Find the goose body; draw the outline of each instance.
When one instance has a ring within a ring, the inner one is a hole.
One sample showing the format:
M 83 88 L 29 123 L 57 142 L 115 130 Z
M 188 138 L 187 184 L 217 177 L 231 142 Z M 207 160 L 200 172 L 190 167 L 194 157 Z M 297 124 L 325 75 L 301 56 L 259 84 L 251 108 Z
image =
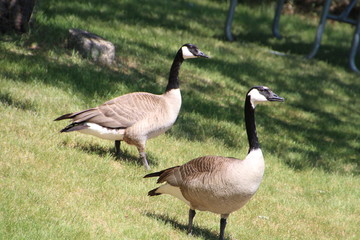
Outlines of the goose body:
M 165 183 L 159 187 L 149 191 L 148 195 L 153 196 L 163 194 L 168 194 L 178 198 L 184 202 L 190 207 L 189 216 L 189 224 L 188 231 L 191 232 L 193 218 L 195 215 L 195 210 L 208 211 L 221 215 L 220 234 L 220 239 L 224 239 L 224 232 L 226 224 L 226 220 L 229 214 L 239 209 L 245 205 L 257 191 L 260 185 L 264 173 L 265 165 L 263 155 L 258 140 L 256 132 L 254 113 L 256 104 L 260 102 L 271 101 L 284 101 L 279 97 L 266 87 L 253 87 L 247 94 L 245 102 L 245 119 L 249 145 L 249 150 L 247 156 L 242 160 L 235 158 L 216 156 L 205 156 L 194 159 L 188 162 L 183 165 L 170 168 L 157 172 L 146 175 L 145 177 L 158 177 L 158 183 Z
M 137 147 L 143 162 L 145 168 L 150 169 L 146 158 L 145 149 L 146 141 L 159 135 L 162 134 L 172 127 L 176 120 L 180 110 L 182 101 L 179 86 L 178 74 L 181 65 L 184 60 L 189 58 L 208 57 L 198 49 L 195 45 L 189 44 L 185 44 L 179 50 L 176 55 L 170 70 L 169 81 L 165 92 L 160 95 L 144 92 L 136 92 L 123 95 L 106 102 L 100 106 L 82 111 L 63 115 L 54 120 L 71 119 L 73 122 L 60 131 L 65 132 L 77 131 L 81 133 L 95 136 L 104 139 L 115 141 L 116 154 L 120 155 L 120 141 L 124 141 L 129 144 Z
M 205 156 L 194 159 L 184 165 L 166 170 L 163 174 L 168 176 L 161 179 L 161 182 L 166 182 L 166 184 L 159 187 L 155 193 L 167 193 L 168 185 L 178 188 L 183 196 L 180 200 L 183 200 L 190 208 L 202 211 L 208 211 L 219 214 L 229 214 L 241 208 L 256 192 L 261 182 L 264 171 L 264 161 L 262 153 L 260 149 L 250 152 L 248 157 L 243 160 L 232 158 L 217 156 Z
M 123 140 L 131 142 L 131 139 L 149 139 L 157 136 L 163 133 L 170 128 L 176 120 L 180 110 L 181 104 L 181 94 L 179 89 L 175 89 L 160 95 L 142 92 L 127 94 L 106 102 L 98 107 L 86 110 L 86 111 L 72 117 L 74 122 L 83 122 L 79 124 L 70 125 L 70 127 L 77 126 L 76 130 L 82 133 L 96 136 L 103 139 L 112 140 Z M 99 121 L 95 118 L 100 116 Z M 88 120 L 92 118 L 93 122 Z

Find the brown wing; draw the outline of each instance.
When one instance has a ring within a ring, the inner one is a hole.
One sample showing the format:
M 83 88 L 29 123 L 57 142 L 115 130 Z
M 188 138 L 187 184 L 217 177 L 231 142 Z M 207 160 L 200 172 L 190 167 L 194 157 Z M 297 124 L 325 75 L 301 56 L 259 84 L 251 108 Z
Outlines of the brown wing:
M 74 123 L 86 122 L 84 121 L 98 124 L 105 127 L 114 128 L 126 128 L 132 125 L 138 121 L 151 114 L 156 111 L 157 108 L 159 108 L 162 101 L 161 95 L 157 95 L 149 93 L 141 92 L 127 94 L 119 97 L 118 97 L 106 102 L 98 107 L 85 110 L 80 112 L 69 114 L 64 115 L 55 120 L 60 120 L 68 118 L 72 118 Z
M 205 176 L 213 174 L 217 172 L 222 168 L 224 164 L 235 159 L 218 156 L 204 156 L 192 160 L 185 164 L 181 166 L 167 169 L 161 174 L 158 180 L 158 183 L 166 182 L 174 186 L 181 186 L 185 183 L 194 180 L 198 181 Z

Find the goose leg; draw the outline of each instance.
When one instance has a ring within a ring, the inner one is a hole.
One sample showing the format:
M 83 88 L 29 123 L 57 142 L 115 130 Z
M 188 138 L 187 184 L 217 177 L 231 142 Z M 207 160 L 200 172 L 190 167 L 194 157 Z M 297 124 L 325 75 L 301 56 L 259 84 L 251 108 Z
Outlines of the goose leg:
M 140 156 L 142 160 L 144 167 L 146 170 L 150 170 L 150 168 L 146 157 L 146 153 L 142 151 L 141 153 L 140 151 Z
M 146 156 L 145 149 L 146 141 L 141 141 L 143 142 L 138 142 L 135 144 L 134 144 L 137 148 L 140 155 L 140 157 L 142 161 L 143 165 L 146 170 L 150 170 L 150 169 Z
M 227 220 L 228 214 L 223 214 L 221 215 L 220 224 L 220 231 L 219 240 L 224 240 L 225 227 L 226 227 Z
M 195 217 L 196 213 L 196 211 L 192 209 L 190 209 L 189 211 L 189 215 L 188 230 L 187 232 L 190 236 L 192 233 L 193 218 Z
M 119 140 L 115 140 L 115 152 L 117 153 L 115 153 L 117 157 L 120 157 L 121 156 L 121 152 L 120 147 L 121 141 Z

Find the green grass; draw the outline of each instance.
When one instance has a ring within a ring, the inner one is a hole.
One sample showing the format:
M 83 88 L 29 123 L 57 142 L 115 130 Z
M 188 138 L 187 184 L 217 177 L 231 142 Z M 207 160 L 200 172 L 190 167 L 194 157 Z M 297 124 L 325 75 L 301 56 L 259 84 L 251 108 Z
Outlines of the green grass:
M 227 239 L 359 239 L 360 169 L 360 145 L 359 76 L 349 71 L 346 62 L 353 31 L 350 26 L 338 23 L 328 23 L 319 52 L 314 60 L 305 60 L 303 56 L 310 51 L 318 19 L 301 16 L 281 16 L 281 32 L 285 38 L 281 40 L 273 39 L 270 32 L 274 5 L 238 5 L 232 29 L 237 39 L 232 43 L 225 41 L 223 31 L 228 3 L 213 0 L 169 1 L 67 1 L 38 1 L 34 26 L 29 34 L 22 36 L 1 35 L 0 53 L 0 239 L 217 239 L 219 228 L 219 215 L 200 211 L 195 218 L 195 231 L 192 237 L 186 236 L 187 207 L 179 201 L 168 196 L 149 198 L 146 193 L 157 185 L 154 180 L 141 178 L 146 173 L 139 161 L 136 148 L 122 143 L 124 157 L 117 161 L 113 155 L 113 143 L 77 133 L 67 134 L 58 133 L 67 123 L 52 121 L 62 114 L 95 106 L 114 97 L 133 91 L 163 93 L 174 54 L 183 43 L 191 42 L 213 58 L 184 61 L 180 74 L 183 104 L 179 118 L 173 128 L 166 134 L 149 141 L 147 145 L 148 156 L 153 171 L 184 163 L 199 156 L 211 154 L 243 158 L 248 150 L 243 120 L 243 102 L 246 91 L 253 85 L 266 85 L 286 99 L 285 103 L 257 107 L 257 122 L 258 132 L 266 163 L 265 177 L 259 191 L 245 207 L 230 216 L 226 232 Z M 117 65 L 111 68 L 98 66 L 65 48 L 67 32 L 72 26 L 94 32 L 113 42 L 117 50 Z M 284 57 L 271 54 L 272 50 L 287 53 Z

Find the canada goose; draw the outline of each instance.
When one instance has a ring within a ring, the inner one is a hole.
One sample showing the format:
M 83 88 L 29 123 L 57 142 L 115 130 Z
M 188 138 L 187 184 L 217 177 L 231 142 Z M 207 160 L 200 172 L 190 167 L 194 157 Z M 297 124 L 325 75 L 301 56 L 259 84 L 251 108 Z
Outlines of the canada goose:
M 209 57 L 203 53 L 194 44 L 184 44 L 178 51 L 171 66 L 168 83 L 165 91 L 162 95 L 158 95 L 145 92 L 137 92 L 126 94 L 108 101 L 97 107 L 78 112 L 65 114 L 54 120 L 72 119 L 72 123 L 60 131 L 65 132 L 78 131 L 82 133 L 96 136 L 101 138 L 115 141 L 116 154 L 120 156 L 120 141 L 124 141 L 129 144 L 137 147 L 144 166 L 147 170 L 150 169 L 146 158 L 145 147 L 147 139 L 155 137 L 170 129 L 176 120 L 180 110 L 182 100 L 179 85 L 178 75 L 182 62 L 186 59 L 202 57 L 207 58 Z
M 148 192 L 148 196 L 154 196 L 162 194 L 169 194 L 185 202 L 190 208 L 189 212 L 188 233 L 191 233 L 193 219 L 196 213 L 195 210 L 208 211 L 221 215 L 220 226 L 220 239 L 224 239 L 224 233 L 226 224 L 226 220 L 229 214 L 243 207 L 256 192 L 262 179 L 264 171 L 264 161 L 262 152 L 257 137 L 255 122 L 255 108 L 258 103 L 269 101 L 277 101 L 281 102 L 285 100 L 273 93 L 269 88 L 262 86 L 258 86 L 250 89 L 246 95 L 245 104 L 245 122 L 249 145 L 249 149 L 248 154 L 244 160 L 229 157 L 215 156 L 205 156 L 194 159 L 181 166 L 177 166 L 153 173 L 145 175 L 144 178 L 153 177 L 158 177 L 157 183 L 166 183 Z

